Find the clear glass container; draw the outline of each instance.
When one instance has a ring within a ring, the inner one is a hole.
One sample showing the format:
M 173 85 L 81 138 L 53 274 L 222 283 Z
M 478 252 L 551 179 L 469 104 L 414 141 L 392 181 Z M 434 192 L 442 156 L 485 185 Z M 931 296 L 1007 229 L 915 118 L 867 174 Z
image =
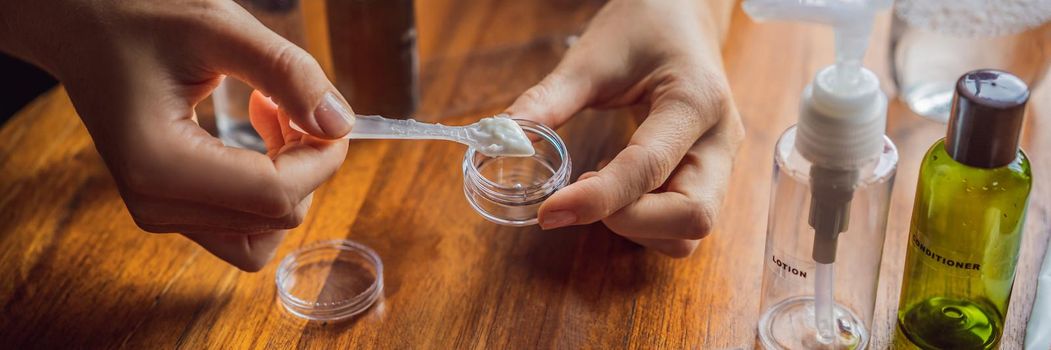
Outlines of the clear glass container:
M 818 264 L 814 259 L 815 231 L 810 224 L 812 163 L 803 157 L 795 147 L 797 129 L 793 126 L 782 135 L 775 148 L 775 160 L 762 285 L 761 315 L 758 332 L 760 346 L 769 349 L 863 349 L 869 344 L 890 196 L 898 158 L 897 150 L 890 140 L 884 136 L 884 147 L 878 158 L 860 167 L 853 182 L 853 196 L 850 201 L 848 227 L 838 236 L 833 264 Z M 818 281 L 832 282 L 834 306 L 829 313 L 831 336 L 820 338 L 817 329 L 815 294 Z
M 250 122 L 248 112 L 249 99 L 253 88 L 244 82 L 232 77 L 226 77 L 214 91 L 212 96 L 215 114 L 215 119 L 218 136 L 223 143 L 228 146 L 253 150 L 262 153 L 266 152 L 265 144 Z M 269 29 L 280 35 L 293 43 L 302 47 L 305 42 L 305 32 L 303 15 L 299 0 L 234 0 Z
M 1051 61 L 1051 7 L 1047 2 L 1019 0 L 897 0 L 895 4 L 890 43 L 891 67 L 899 98 L 916 114 L 944 124 L 949 116 L 955 83 L 962 74 L 975 69 L 992 68 L 1013 72 L 1033 88 L 1045 74 Z
M 348 318 L 365 311 L 379 299 L 383 292 L 383 264 L 377 253 L 365 245 L 349 240 L 331 240 L 313 243 L 287 255 L 282 260 L 276 272 L 276 284 L 278 292 L 278 299 L 287 311 L 300 318 L 318 321 L 334 321 Z
M 529 120 L 515 120 L 532 140 L 536 153 L 530 157 L 488 157 L 471 148 L 466 151 L 462 165 L 464 193 L 468 201 L 477 212 L 488 220 L 498 224 L 510 226 L 524 226 L 537 224 L 538 207 L 552 194 L 569 183 L 572 168 L 570 157 L 563 141 L 554 130 Z

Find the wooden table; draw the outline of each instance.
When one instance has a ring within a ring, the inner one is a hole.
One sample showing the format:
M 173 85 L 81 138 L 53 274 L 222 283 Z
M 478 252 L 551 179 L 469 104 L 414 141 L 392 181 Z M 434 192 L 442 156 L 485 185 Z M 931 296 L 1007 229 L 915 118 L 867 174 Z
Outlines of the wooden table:
M 0 306 L 0 347 L 57 346 L 149 348 L 168 347 L 465 348 L 750 348 L 755 340 L 773 142 L 795 120 L 799 92 L 817 69 L 832 61 L 831 35 L 827 29 L 793 24 L 755 24 L 737 10 L 724 51 L 727 73 L 749 134 L 737 162 L 718 226 L 689 259 L 675 260 L 648 251 L 610 233 L 602 224 L 544 232 L 534 228 L 501 228 L 482 219 L 466 204 L 461 191 L 461 146 L 436 142 L 354 142 L 341 172 L 317 191 L 310 216 L 280 247 L 277 257 L 321 239 L 350 238 L 373 247 L 386 262 L 386 296 L 364 316 L 338 324 L 310 323 L 291 317 L 276 301 L 274 284 L 275 260 L 259 273 L 242 273 L 177 235 L 150 235 L 137 230 L 62 88 L 54 89 L 24 109 L 0 130 Z M 424 117 L 459 123 L 497 111 L 556 64 L 566 35 L 579 31 L 601 1 L 428 0 L 418 2 L 419 42 L 423 61 Z M 884 348 L 892 331 L 918 163 L 927 147 L 944 133 L 943 127 L 910 114 L 898 101 L 891 104 L 888 132 L 900 148 L 901 162 L 894 194 L 874 331 L 874 347 Z M 1019 348 L 1033 299 L 1036 274 L 1051 226 L 1051 88 L 1035 94 L 1025 136 L 1037 179 L 1004 342 L 1005 348 Z M 631 132 L 631 123 L 619 112 L 586 112 L 560 131 L 570 146 L 577 174 L 610 156 Z M 310 15 L 309 47 L 327 65 L 323 26 L 316 21 L 319 0 L 304 2 Z M 887 20 L 883 17 L 867 63 L 885 73 Z M 609 143 L 596 146 L 581 136 L 586 127 L 600 127 Z

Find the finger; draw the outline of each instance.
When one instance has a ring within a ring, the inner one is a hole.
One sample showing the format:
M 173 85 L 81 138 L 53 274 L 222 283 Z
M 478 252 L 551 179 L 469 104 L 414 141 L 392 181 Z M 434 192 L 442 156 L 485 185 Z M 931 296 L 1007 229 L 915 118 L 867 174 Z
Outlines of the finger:
M 327 78 L 317 61 L 304 50 L 268 29 L 243 9 L 230 2 L 231 12 L 243 14 L 211 24 L 210 33 L 200 37 L 205 47 L 203 51 L 213 68 L 222 73 L 236 77 L 269 96 L 306 132 L 316 137 L 330 139 L 342 137 L 350 131 L 354 122 L 352 109 Z
M 667 183 L 665 192 L 646 194 L 603 220 L 610 229 L 623 236 L 650 239 L 676 239 L 697 240 L 706 236 L 712 229 L 725 193 L 732 168 L 733 155 L 736 147 L 725 140 L 717 130 L 722 126 L 717 126 L 711 135 L 704 138 L 691 148 Z
M 718 116 L 701 117 L 699 109 L 679 99 L 670 99 L 656 102 L 649 116 L 640 126 L 625 149 L 594 176 L 581 180 L 554 193 L 540 208 L 539 219 L 542 228 L 548 229 L 577 224 L 587 224 L 603 219 L 647 193 L 656 189 L 663 184 L 690 147 Z
M 304 135 L 300 132 L 292 129 L 289 123 L 290 119 L 286 112 L 278 109 L 277 105 L 257 91 L 253 93 L 249 112 L 253 125 L 260 133 L 267 143 L 268 155 L 272 158 L 276 158 L 276 155 L 282 151 L 285 145 L 299 143 L 302 139 Z M 253 107 L 256 109 L 253 114 Z
M 337 171 L 346 157 L 348 141 L 342 140 L 335 142 L 317 139 L 311 136 L 305 136 L 293 131 L 290 138 L 302 138 L 294 143 L 286 145 L 282 152 L 274 161 L 274 166 L 283 180 L 282 188 L 294 198 L 304 198 L 312 194 L 317 188 Z
M 195 225 L 191 224 L 165 225 L 167 224 L 151 224 L 137 221 L 136 223 L 140 229 L 146 232 L 157 234 L 164 234 L 175 233 L 184 234 L 189 233 L 193 234 L 224 235 L 253 235 L 271 231 L 273 230 L 253 230 L 241 228 L 229 229 L 221 229 L 213 227 Z
M 136 223 L 144 230 L 154 233 L 167 233 L 186 232 L 192 230 L 208 229 L 214 232 L 230 233 L 234 232 L 247 234 L 282 229 L 290 229 L 300 226 L 309 208 L 312 196 L 309 196 L 298 204 L 294 211 L 283 217 L 275 218 L 237 211 L 211 205 L 178 200 L 141 198 L 127 199 L 128 206 Z
M 187 119 L 164 124 L 153 129 L 165 131 L 151 133 L 152 137 L 142 138 L 138 158 L 147 160 L 132 162 L 121 172 L 123 187 L 133 195 L 174 199 L 217 206 L 272 218 L 282 218 L 292 213 L 302 200 L 338 169 L 347 152 L 347 140 L 325 141 L 310 137 L 295 144 L 286 144 L 272 160 L 266 156 L 248 150 L 226 147 Z
M 623 236 L 627 239 L 646 247 L 657 251 L 665 255 L 675 258 L 680 258 L 689 256 L 696 248 L 698 244 L 697 240 L 677 239 L 662 239 L 646 238 L 627 236 Z M 597 175 L 597 172 L 591 171 L 580 175 L 578 181 Z
M 278 115 L 278 106 L 257 90 L 252 92 L 248 108 L 251 123 L 264 142 L 267 150 L 267 155 L 271 158 L 275 158 L 285 143 L 284 136 Z
M 187 237 L 217 257 L 244 271 L 253 272 L 260 271 L 273 256 L 277 247 L 287 233 L 284 229 L 251 235 L 202 233 L 182 233 Z
M 304 134 L 292 128 L 290 124 L 290 118 L 285 111 L 279 111 L 278 116 L 278 120 L 281 127 L 281 131 L 284 139 L 284 144 L 297 144 L 301 142 L 304 137 L 313 137 Z
M 676 239 L 656 239 L 633 237 L 625 237 L 625 238 L 645 247 L 655 250 L 660 253 L 675 258 L 683 258 L 691 255 L 700 242 L 696 240 Z

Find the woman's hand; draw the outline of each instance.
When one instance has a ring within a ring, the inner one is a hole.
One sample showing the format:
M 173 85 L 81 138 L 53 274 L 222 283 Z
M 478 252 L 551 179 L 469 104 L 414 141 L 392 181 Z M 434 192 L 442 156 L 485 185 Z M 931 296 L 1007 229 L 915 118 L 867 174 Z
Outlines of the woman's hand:
M 45 68 L 62 82 L 107 165 L 136 224 L 144 230 L 157 233 L 180 232 L 219 257 L 246 271 L 259 270 L 270 258 L 287 229 L 299 226 L 310 204 L 311 193 L 338 169 L 347 151 L 347 141 L 331 141 L 349 132 L 353 124 L 352 111 L 309 54 L 271 31 L 231 0 L 122 1 L 118 0 L 43 0 L 35 1 L 10 1 L 0 6 L 0 48 Z M 208 96 L 226 74 L 247 82 L 271 98 L 255 95 L 250 106 L 253 122 L 270 149 L 269 155 L 225 147 L 196 124 L 194 106 Z M 287 128 L 289 117 L 311 135 L 302 135 Z
M 717 14 L 700 1 L 663 1 L 613 0 L 600 11 L 554 71 L 541 82 L 524 93 L 508 110 L 511 115 L 557 127 L 585 107 L 607 108 L 639 105 L 648 106 L 648 113 L 624 150 L 599 171 L 582 174 L 577 182 L 557 192 L 540 207 L 539 222 L 544 229 L 592 223 L 601 220 L 617 234 L 674 257 L 688 256 L 711 229 L 725 193 L 733 159 L 744 132 L 722 70 Z

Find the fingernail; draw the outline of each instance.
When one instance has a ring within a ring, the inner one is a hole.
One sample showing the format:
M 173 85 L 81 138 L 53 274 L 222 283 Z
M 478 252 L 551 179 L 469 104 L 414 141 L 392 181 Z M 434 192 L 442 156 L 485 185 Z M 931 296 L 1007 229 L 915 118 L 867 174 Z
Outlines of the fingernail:
M 350 132 L 354 124 L 354 118 L 349 108 L 343 102 L 343 101 L 332 92 L 327 92 L 323 98 L 320 104 L 315 110 L 314 115 L 317 122 L 320 127 L 325 134 L 334 138 L 338 138 L 343 136 Z
M 547 213 L 540 218 L 540 224 L 541 228 L 546 230 L 559 228 L 570 225 L 576 222 L 578 218 L 572 211 L 555 211 Z

